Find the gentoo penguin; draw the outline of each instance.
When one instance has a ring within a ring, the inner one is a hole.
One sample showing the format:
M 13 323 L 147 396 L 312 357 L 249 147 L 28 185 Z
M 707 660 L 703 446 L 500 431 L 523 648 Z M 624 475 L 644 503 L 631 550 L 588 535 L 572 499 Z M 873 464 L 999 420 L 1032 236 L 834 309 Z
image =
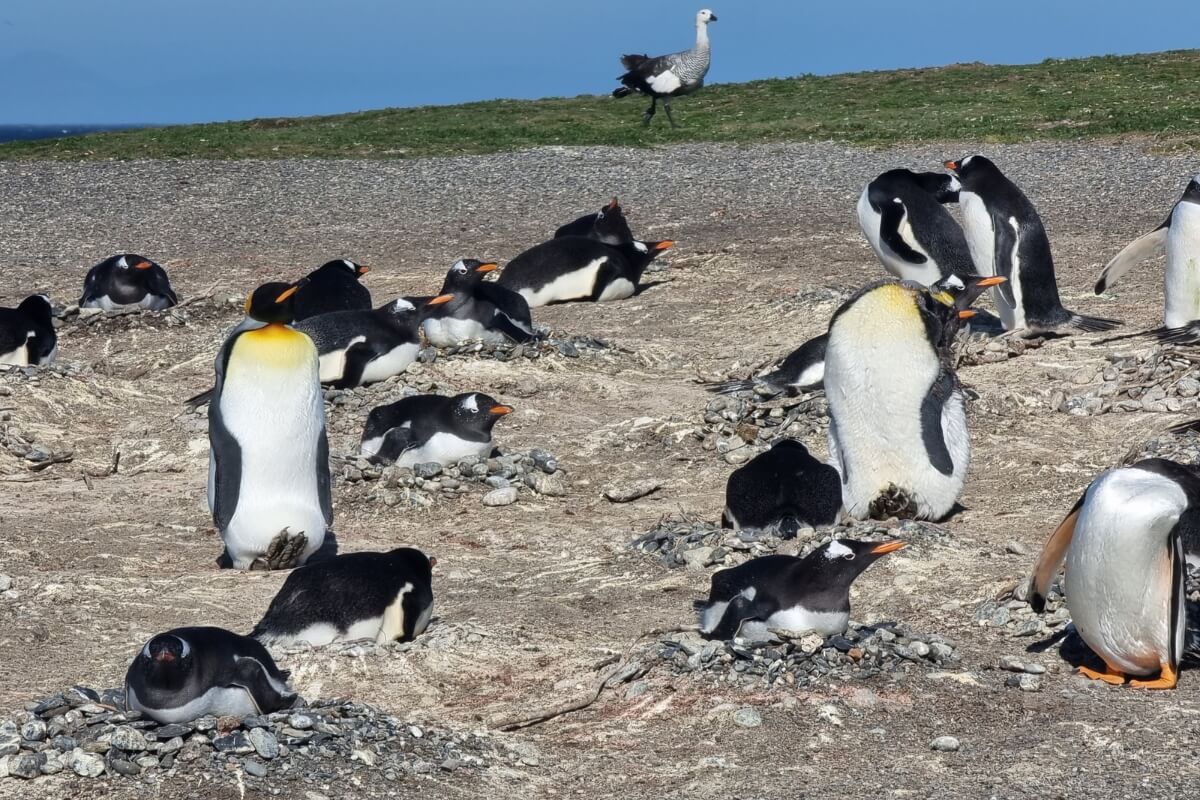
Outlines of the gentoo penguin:
M 785 393 L 795 394 L 801 391 L 811 391 L 823 387 L 825 352 L 828 336 L 826 332 L 807 341 L 791 353 L 776 367 L 770 371 L 750 379 L 726 381 L 710 387 L 710 391 L 726 394 L 741 391 L 755 390 L 764 395 L 772 397 Z
M 502 405 L 486 394 L 472 392 L 449 397 L 437 395 L 413 395 L 374 409 L 369 413 L 362 436 L 361 453 L 379 462 L 394 462 L 401 467 L 434 462 L 445 465 L 467 457 L 488 457 L 492 451 L 492 429 L 499 418 L 513 411 L 512 406 Z
M 917 173 L 907 169 L 893 169 L 878 176 L 864 188 L 857 205 L 858 218 L 865 236 L 887 271 L 896 277 L 929 286 L 951 275 L 968 276 L 977 273 L 962 228 L 941 204 L 957 200 L 957 192 L 952 186 L 953 178 L 943 173 Z
M 288 646 L 303 642 L 313 646 L 321 646 L 337 641 L 369 639 L 381 644 L 390 641 L 410 641 L 423 632 L 429 623 L 433 608 L 432 569 L 436 560 L 413 548 L 403 547 L 386 552 L 356 552 L 302 567 L 291 573 L 251 635 L 264 644 Z
M 840 478 L 837 470 L 813 457 L 803 444 L 793 439 L 782 439 L 731 474 L 727 482 L 725 508 L 722 519 L 723 527 L 737 529 L 777 529 L 783 539 L 793 539 L 801 526 L 827 526 L 835 523 L 842 504 Z
M 1153 332 L 1163 339 L 1185 343 L 1200 343 L 1200 175 L 1193 177 L 1179 201 L 1175 204 L 1163 224 L 1129 244 L 1106 265 L 1095 287 L 1095 293 L 1099 295 L 1140 262 L 1165 250 L 1167 255 L 1164 288 L 1164 310 L 1163 327 Z
M 369 290 L 359 282 L 360 278 L 369 272 L 371 268 L 346 259 L 336 259 L 326 263 L 306 276 L 306 282 L 298 282 L 299 288 L 294 299 L 295 319 L 300 320 L 326 313 L 351 310 L 369 310 L 373 307 Z
M 223 567 L 279 569 L 303 563 L 321 547 L 332 518 L 328 448 L 317 350 L 310 337 L 290 327 L 296 284 L 269 283 L 259 287 L 247 299 L 246 314 L 265 326 L 233 332 L 221 348 L 215 361 L 215 381 L 209 413 L 210 460 L 208 495 L 215 526 L 226 544 L 218 563 Z
M 616 196 L 597 212 L 582 216 L 571 222 L 559 227 L 554 234 L 555 238 L 570 236 L 584 236 L 614 246 L 633 241 L 634 238 Z
M 1186 645 L 1185 554 L 1200 552 L 1200 479 L 1195 468 L 1163 459 L 1148 459 L 1127 467 L 1109 470 L 1095 479 L 1045 543 L 1031 580 L 1030 601 L 1035 611 L 1041 612 L 1054 577 L 1065 561 L 1064 593 L 1078 635 L 1107 665 L 1102 673 L 1080 666 L 1080 674 L 1112 684 L 1123 683 L 1126 675 L 1139 676 L 1131 685 L 1143 688 L 1174 688 Z
M 612 246 L 587 237 L 565 236 L 542 243 L 520 254 L 506 265 L 498 280 L 499 284 L 522 295 L 531 307 L 575 300 L 605 301 L 628 298 L 637 292 L 643 272 L 656 256 L 674 245 L 670 240 L 651 242 L 634 241 Z
M 320 380 L 340 388 L 350 388 L 383 380 L 403 372 L 414 360 L 420 347 L 418 324 L 418 310 L 406 299 L 400 298 L 377 309 L 366 311 L 357 310 L 332 312 L 311 317 L 296 323 L 293 327 L 312 338 L 319 354 Z
M 0 308 L 0 364 L 23 366 L 48 364 L 54 360 L 57 350 L 57 337 L 52 320 L 52 308 L 48 297 L 42 294 L 28 296 L 15 308 Z
M 728 640 L 739 634 L 751 638 L 759 638 L 772 628 L 794 631 L 812 631 L 826 636 L 844 632 L 849 622 L 850 609 L 849 590 L 854 580 L 880 557 L 905 547 L 905 543 L 898 540 L 875 542 L 834 539 L 803 557 L 770 555 L 752 559 L 735 567 L 718 571 L 712 577 L 708 602 L 696 602 L 700 632 L 708 639 Z
M 484 275 L 498 268 L 496 263 L 486 263 L 473 259 L 459 259 L 448 271 L 438 298 L 430 301 L 422 315 L 421 326 L 429 343 L 439 347 L 451 347 L 470 341 L 482 341 L 493 345 L 508 342 L 524 343 L 537 338 L 533 327 L 528 303 L 520 294 L 496 283 L 483 281 Z
M 128 669 L 124 685 L 127 706 L 162 724 L 189 722 L 202 716 L 237 717 L 265 714 L 291 707 L 297 696 L 287 685 L 288 673 L 279 669 L 264 646 L 256 640 L 217 627 L 181 627 L 159 634 L 148 641 Z
M 84 289 L 78 305 L 82 308 L 98 308 L 109 311 L 138 307 L 150 310 L 161 310 L 178 304 L 177 296 L 170 285 L 166 271 L 156 263 L 139 255 L 126 253 L 113 256 L 92 267 L 85 276 Z
M 856 519 L 901 515 L 940 520 L 950 512 L 964 484 L 969 455 L 964 395 L 947 356 L 960 317 L 973 314 L 967 307 L 987 287 L 1004 279 L 968 278 L 957 294 L 943 289 L 927 290 L 916 284 L 888 280 L 869 285 L 850 298 L 835 313 L 830 324 L 825 361 L 824 386 L 831 420 L 828 435 L 831 462 L 841 475 L 843 502 L 847 512 Z
M 995 290 L 994 296 L 1005 331 L 1027 331 L 1032 335 L 1073 327 L 1088 332 L 1109 330 L 1122 323 L 1115 320 L 1086 316 L 1066 310 L 1060 302 L 1049 240 L 1038 212 L 1021 190 L 1000 171 L 993 162 L 980 155 L 971 155 L 959 161 L 948 161 L 944 164 L 956 177 L 954 183 L 962 210 L 966 237 L 973 260 L 980 274 L 1000 276 L 1009 279 Z

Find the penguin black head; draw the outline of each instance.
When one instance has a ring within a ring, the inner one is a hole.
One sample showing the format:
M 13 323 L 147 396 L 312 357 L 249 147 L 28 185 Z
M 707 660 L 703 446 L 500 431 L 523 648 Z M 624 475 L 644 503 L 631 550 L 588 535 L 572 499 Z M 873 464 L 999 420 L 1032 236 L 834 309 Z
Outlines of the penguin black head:
M 984 156 L 975 154 L 956 161 L 952 160 L 944 162 L 944 166 L 953 173 L 962 187 L 969 188 L 981 180 L 999 173 L 999 170 L 993 162 Z
M 1191 179 L 1181 199 L 1182 201 L 1200 205 L 1200 173 Z
M 492 262 L 485 262 L 475 259 L 459 259 L 448 271 L 443 287 L 443 293 L 469 293 L 471 289 L 482 281 L 486 274 L 497 269 L 499 264 Z
M 347 274 L 357 279 L 367 274 L 371 270 L 368 266 L 359 264 L 348 259 L 336 259 L 325 263 L 316 272 L 326 272 L 338 274 Z
M 139 659 L 146 674 L 148 682 L 161 686 L 178 685 L 192 668 L 192 648 L 186 640 L 170 633 L 156 635 L 147 643 L 139 655 Z
M 383 306 L 378 310 L 400 319 L 416 318 L 418 314 L 416 307 L 409 299 L 402 297 Z
M 419 549 L 408 547 L 401 547 L 392 550 L 388 554 L 396 565 L 407 569 L 427 579 L 431 578 L 433 567 L 437 565 L 438 559 L 433 556 L 428 556 Z
M 633 240 L 621 246 L 625 251 L 634 257 L 635 262 L 643 262 L 647 265 L 653 261 L 658 255 L 672 248 L 676 242 L 672 240 L 650 241 L 646 242 Z
M 600 209 L 596 216 L 592 233 L 595 238 L 610 244 L 618 244 L 633 241 L 634 237 L 615 195 L 610 202 Z
M 247 298 L 245 305 L 245 313 L 254 320 L 270 324 L 286 324 L 292 322 L 295 316 L 293 297 L 298 289 L 307 283 L 306 278 L 292 284 L 277 282 L 264 284 L 255 289 Z
M 844 586 L 848 589 L 850 584 L 873 563 L 886 554 L 902 549 L 907 544 L 899 539 L 879 542 L 843 539 L 833 539 L 810 553 L 804 560 L 806 565 L 810 565 L 817 577 L 813 584 L 821 583 L 832 586 Z
M 110 260 L 117 269 L 124 270 L 130 270 L 138 272 L 143 272 L 152 268 L 157 264 L 139 255 L 131 253 L 126 253 L 111 257 Z
M 49 298 L 46 294 L 35 294 L 26 298 L 17 306 L 17 310 L 25 314 L 31 318 L 45 323 L 49 323 L 53 315 L 53 310 L 51 302 Z
M 465 429 L 489 433 L 500 418 L 512 412 L 514 407 L 500 404 L 494 399 L 486 394 L 476 392 L 462 394 L 452 397 L 450 413 L 455 424 Z

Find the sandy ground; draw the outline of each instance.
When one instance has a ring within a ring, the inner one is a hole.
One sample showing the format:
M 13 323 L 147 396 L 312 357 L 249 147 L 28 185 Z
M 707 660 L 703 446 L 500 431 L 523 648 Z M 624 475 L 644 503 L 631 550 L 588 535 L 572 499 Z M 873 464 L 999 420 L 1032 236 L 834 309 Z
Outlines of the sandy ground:
M 430 293 L 459 255 L 506 260 L 617 191 L 639 236 L 677 239 L 663 285 L 625 302 L 543 308 L 535 318 L 558 331 L 607 337 L 633 352 L 616 358 L 510 362 L 440 359 L 429 371 L 449 387 L 484 390 L 519 409 L 496 428 L 501 443 L 555 452 L 573 481 L 569 495 L 485 509 L 476 492 L 417 511 L 349 500 L 344 485 L 335 494 L 335 526 L 344 551 L 415 545 L 436 556 L 437 625 L 468 630 L 449 647 L 350 659 L 319 654 L 282 658 L 306 695 L 348 695 L 425 724 L 466 730 L 572 697 L 591 685 L 602 662 L 649 628 L 690 622 L 690 602 L 706 591 L 709 571 L 670 570 L 625 546 L 667 513 L 718 517 L 729 467 L 689 436 L 709 397 L 695 377 L 779 356 L 825 327 L 833 307 L 794 299 L 799 290 L 854 287 L 883 275 L 858 229 L 852 208 L 864 181 L 890 166 L 929 167 L 979 148 L 954 146 L 885 151 L 809 145 L 745 149 L 695 146 L 661 151 L 575 150 L 414 162 L 0 164 L 0 295 L 8 306 L 37 289 L 65 304 L 76 300 L 86 267 L 114 251 L 136 250 L 166 265 L 181 297 L 239 295 L 263 280 L 297 276 L 330 257 L 349 256 L 376 268 L 365 280 L 379 302 L 402 293 Z M 1072 676 L 1057 654 L 1025 655 L 1028 640 L 974 624 L 974 607 L 1026 574 L 1043 539 L 1093 476 L 1178 415 L 1120 414 L 1081 419 L 1049 411 L 1044 397 L 1081 366 L 1100 362 L 1108 350 L 1065 338 L 1006 363 L 964 369 L 961 378 L 982 396 L 970 411 L 973 456 L 961 514 L 948 523 L 949 545 L 886 558 L 857 581 L 853 597 L 856 620 L 900 620 L 956 640 L 965 656 L 957 678 L 908 677 L 808 691 L 717 689 L 659 668 L 648 673 L 649 692 L 629 699 L 619 688 L 585 711 L 503 737 L 526 746 L 534 763 L 412 783 L 306 786 L 327 796 L 475 796 L 501 790 L 522 796 L 752 798 L 765 797 L 1196 797 L 1200 681 L 1186 673 L 1175 692 L 1150 693 L 1093 684 Z M 37 473 L 0 451 L 0 572 L 13 577 L 15 596 L 0 597 L 0 709 L 74 684 L 117 685 L 137 648 L 154 632 L 186 624 L 215 624 L 245 632 L 256 622 L 285 575 L 219 572 L 212 561 L 220 549 L 203 502 L 207 444 L 202 421 L 182 414 L 181 400 L 208 385 L 222 332 L 240 316 L 235 305 L 197 305 L 186 324 L 109 322 L 64 328 L 59 359 L 85 368 L 70 378 L 3 378 L 5 426 L 75 459 Z M 1024 186 L 1048 222 L 1066 306 L 1147 328 L 1159 321 L 1161 264 L 1138 271 L 1109 300 L 1090 296 L 1098 269 L 1126 240 L 1159 224 L 1194 168 L 1184 158 L 1147 156 L 1139 146 L 1025 145 L 986 148 Z M 3 796 L 141 796 L 147 790 L 128 780 L 108 785 L 59 776 L 33 785 L 4 781 Z M 1040 693 L 1007 688 L 994 664 L 1008 653 L 1048 666 Z M 614 505 L 600 495 L 606 484 L 639 477 L 659 478 L 664 488 L 632 504 Z M 762 711 L 762 727 L 738 728 L 731 713 L 747 705 Z M 957 753 L 933 753 L 929 740 L 946 733 L 962 740 Z M 184 798 L 201 790 L 178 778 L 158 795 Z M 211 798 L 239 796 L 232 780 L 202 788 Z M 331 446 L 345 452 L 356 438 L 340 433 Z M 116 449 L 122 453 L 118 473 L 105 476 Z M 818 713 L 834 704 L 840 725 Z

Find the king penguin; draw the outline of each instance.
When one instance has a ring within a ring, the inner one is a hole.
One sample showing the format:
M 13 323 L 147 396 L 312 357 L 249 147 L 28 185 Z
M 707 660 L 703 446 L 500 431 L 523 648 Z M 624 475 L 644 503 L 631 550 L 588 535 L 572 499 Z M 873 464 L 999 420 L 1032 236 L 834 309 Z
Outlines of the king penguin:
M 864 235 L 887 271 L 896 277 L 929 286 L 951 275 L 970 276 L 976 272 L 963 230 L 942 204 L 957 201 L 958 195 L 951 177 L 943 173 L 919 173 L 906 169 L 893 169 L 878 176 L 864 188 L 857 205 L 857 215 Z
M 318 353 L 311 339 L 288 325 L 294 318 L 291 300 L 297 289 L 296 284 L 268 283 L 256 289 L 246 300 L 246 314 L 264 327 L 234 331 L 221 348 L 215 362 L 215 381 L 209 413 L 210 460 L 208 495 L 215 526 L 225 542 L 225 551 L 217 562 L 223 567 L 280 569 L 302 564 L 321 548 L 332 520 L 329 461 Z
M 299 568 L 291 573 L 251 635 L 270 646 L 290 646 L 303 642 L 315 647 L 335 642 L 368 639 L 380 644 L 391 641 L 411 641 L 425 631 L 433 610 L 432 568 L 438 562 L 415 548 L 403 547 L 386 552 L 355 552 Z
M 981 155 L 970 155 L 958 161 L 946 161 L 945 166 L 955 174 L 954 184 L 962 210 L 966 237 L 973 260 L 980 274 L 1004 277 L 1008 280 L 996 289 L 994 296 L 1005 331 L 1025 331 L 1030 335 L 1059 332 L 1068 326 L 1087 332 L 1107 331 L 1121 324 L 1116 320 L 1087 316 L 1066 310 L 1060 300 L 1049 239 L 1037 210 L 1024 194 L 993 162 Z
M 585 236 L 609 245 L 615 246 L 631 242 L 634 238 L 617 198 L 614 196 L 611 201 L 597 212 L 584 215 L 558 228 L 554 234 L 555 238 L 570 236 Z
M 1127 676 L 1137 676 L 1131 686 L 1152 689 L 1174 688 L 1185 651 L 1194 650 L 1195 642 L 1188 640 L 1184 558 L 1200 551 L 1200 479 L 1195 468 L 1163 459 L 1150 459 L 1105 472 L 1093 481 L 1046 542 L 1031 580 L 1030 603 L 1039 614 L 1059 567 L 1065 565 L 1064 598 L 1079 636 L 1106 664 L 1102 672 L 1080 666 L 1083 676 L 1121 685 Z
M 131 664 L 125 676 L 126 706 L 162 724 L 189 722 L 202 716 L 241 717 L 271 713 L 292 706 L 297 696 L 287 685 L 288 674 L 278 668 L 266 648 L 256 640 L 217 627 L 182 627 L 159 634 L 148 641 Z
M 1200 343 L 1200 174 L 1192 178 L 1179 201 L 1175 204 L 1163 224 L 1127 245 L 1105 266 L 1095 287 L 1096 295 L 1102 293 L 1136 265 L 1154 255 L 1166 251 L 1166 269 L 1164 283 L 1164 307 L 1163 326 L 1153 333 L 1164 340 L 1191 344 Z
M 843 503 L 847 512 L 856 519 L 908 516 L 939 520 L 951 512 L 965 482 L 970 450 L 965 411 L 965 397 L 949 358 L 949 348 L 960 319 L 973 314 L 967 307 L 987 287 L 1004 279 L 975 277 L 956 293 L 943 289 L 929 290 L 914 284 L 888 280 L 869 285 L 850 298 L 835 313 L 830 324 L 825 363 L 824 383 L 830 418 L 828 437 L 831 462 L 841 475 Z
M 78 305 L 82 308 L 98 308 L 108 311 L 138 308 L 158 311 L 177 305 L 178 299 L 171 286 L 166 271 L 153 261 L 132 253 L 126 253 L 113 256 L 92 267 L 85 276 L 84 289 Z

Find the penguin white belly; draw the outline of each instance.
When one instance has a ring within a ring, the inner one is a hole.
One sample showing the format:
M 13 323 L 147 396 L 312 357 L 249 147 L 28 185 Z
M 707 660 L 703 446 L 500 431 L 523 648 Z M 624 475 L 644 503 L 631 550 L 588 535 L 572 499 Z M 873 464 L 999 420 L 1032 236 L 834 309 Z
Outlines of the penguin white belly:
M 811 631 L 824 635 L 831 635 L 845 632 L 849 621 L 849 612 L 821 612 L 808 609 L 799 605 L 775 612 L 767 619 L 765 627 L 795 631 Z M 748 623 L 744 628 L 752 626 L 755 623 Z
M 507 337 L 501 332 L 487 329 L 484 325 L 473 319 L 447 318 L 426 319 L 422 324 L 425 334 L 430 343 L 438 347 L 450 347 L 460 345 L 467 342 L 480 341 L 491 344 L 498 344 L 508 341 Z
M 401 454 L 396 464 L 402 467 L 410 467 L 416 464 L 435 462 L 444 465 L 450 464 L 467 457 L 487 457 L 492 451 L 492 441 L 482 442 L 463 439 L 450 433 L 437 432 L 427 442 L 419 447 L 410 449 Z
M 1180 202 L 1173 213 L 1167 239 L 1167 254 L 1164 292 L 1165 296 L 1164 325 L 1168 327 L 1181 327 L 1194 320 L 1200 319 L 1200 205 L 1189 202 Z
M 531 307 L 540 307 L 552 302 L 587 298 L 591 296 L 595 288 L 596 276 L 601 267 L 608 261 L 609 256 L 601 256 L 576 269 L 558 276 L 551 281 L 536 289 L 526 287 L 519 291 Z
M 959 202 L 963 217 L 963 228 L 972 260 L 980 275 L 993 276 L 999 274 L 995 262 L 995 232 L 992 218 L 985 204 L 977 194 L 961 189 L 959 196 Z M 1019 326 L 1015 317 L 1020 307 L 1018 265 L 1014 265 L 1013 271 L 1009 276 L 1012 291 L 1017 298 L 1016 307 L 1010 306 L 999 289 L 994 287 L 992 294 L 1005 329 L 1014 330 L 1025 325 L 1022 311 Z M 1014 258 L 1018 257 L 1019 248 L 1014 248 Z
M 28 350 L 27 344 L 23 343 L 10 352 L 0 354 L 0 364 L 14 366 L 25 366 L 29 365 Z
M 807 386 L 812 386 L 820 383 L 824 380 L 825 367 L 825 363 L 822 359 L 821 361 L 808 365 L 804 368 L 793 385 L 798 387 Z
M 1170 651 L 1170 603 L 1172 592 L 1172 575 L 1167 544 L 1169 532 L 1188 502 L 1177 483 L 1145 470 L 1125 469 L 1110 472 L 1093 482 L 1079 514 L 1065 564 L 1064 587 L 1073 622 L 1082 639 L 1110 665 L 1130 675 L 1156 674 Z
M 342 378 L 345 372 L 346 352 L 351 346 L 366 341 L 366 336 L 355 336 L 342 348 L 323 354 L 319 356 L 319 378 L 322 383 L 334 382 Z
M 401 374 L 415 359 L 419 348 L 418 343 L 406 343 L 393 348 L 383 355 L 376 358 L 367 364 L 362 374 L 362 383 L 370 383 L 385 380 L 392 376 Z
M 405 615 L 403 604 L 406 595 L 413 591 L 413 585 L 407 581 L 398 592 L 395 598 L 385 611 L 376 630 L 375 636 L 376 642 L 381 644 L 399 639 L 404 635 Z
M 636 288 L 632 282 L 625 278 L 614 278 L 604 289 L 598 299 L 601 302 L 628 298 L 634 295 Z
M 243 569 L 265 552 L 270 542 L 284 529 L 308 536 L 301 562 L 321 547 L 325 533 L 325 521 L 319 498 L 317 452 L 325 422 L 316 351 L 308 337 L 285 328 L 286 332 L 266 336 L 290 336 L 302 341 L 251 344 L 246 337 L 261 334 L 256 330 L 240 337 L 229 360 L 220 397 L 221 416 L 226 428 L 240 446 L 241 476 L 236 509 L 226 529 L 221 532 L 235 567 Z
M 915 251 L 925 256 L 927 260 L 924 264 L 914 264 L 903 259 L 882 241 L 879 233 L 882 222 L 882 215 L 871 206 L 868 196 L 869 186 L 860 196 L 857 207 L 858 218 L 865 237 L 882 264 L 889 273 L 902 279 L 915 281 L 928 287 L 942 278 L 940 267 L 918 242 L 912 230 L 906 208 L 899 230 L 901 238 Z
M 81 304 L 81 308 L 98 308 L 107 311 L 114 311 L 126 308 L 125 305 L 116 303 L 106 294 L 99 297 L 89 299 Z
M 170 303 L 166 297 L 155 295 L 148 292 L 137 305 L 142 308 L 148 310 L 162 310 L 170 307 Z
M 147 706 L 138 698 L 134 689 L 127 689 L 127 699 L 129 706 L 162 723 L 174 723 L 189 722 L 205 715 L 242 717 L 256 714 L 260 711 L 248 691 L 239 687 L 212 687 L 202 694 L 183 705 L 171 708 L 155 708 Z

